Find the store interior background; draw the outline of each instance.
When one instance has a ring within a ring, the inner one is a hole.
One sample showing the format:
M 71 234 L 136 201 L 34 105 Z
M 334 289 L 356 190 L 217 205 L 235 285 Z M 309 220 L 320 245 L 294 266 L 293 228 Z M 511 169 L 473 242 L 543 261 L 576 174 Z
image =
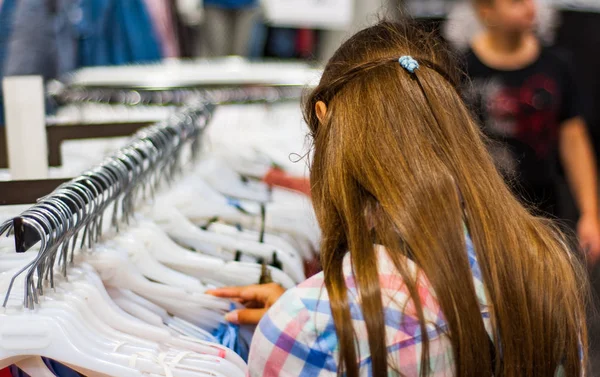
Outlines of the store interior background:
M 403 14 L 416 18 L 427 28 L 436 33 L 443 35 L 445 21 L 448 13 L 457 1 L 425 0 L 354 0 L 353 5 L 352 22 L 344 27 L 333 30 L 325 28 L 318 29 L 277 26 L 270 25 L 261 21 L 255 25 L 253 38 L 248 48 L 247 58 L 252 59 L 279 59 L 309 61 L 317 66 L 327 61 L 343 40 L 358 30 L 376 21 L 383 16 L 387 18 L 398 18 Z M 556 11 L 553 27 L 553 40 L 555 44 L 569 51 L 574 59 L 579 87 L 582 93 L 584 113 L 595 148 L 596 160 L 600 160 L 600 0 L 541 0 Z M 194 58 L 203 54 L 198 52 L 198 28 L 185 22 L 181 22 L 176 25 L 176 32 L 178 41 L 177 52 L 173 57 Z M 600 376 L 600 315 L 591 312 L 590 328 L 592 349 L 590 355 L 593 376 Z M 6 58 L 7 40 L 4 36 L 6 24 L 2 25 L 2 16 L 0 12 L 0 62 Z M 565 186 L 563 204 L 568 209 L 571 219 L 576 219 L 577 215 L 572 198 L 568 194 Z M 590 273 L 595 295 L 600 294 L 600 264 Z M 6 151 L 0 150 L 0 165 L 6 163 Z M 11 0 L 0 0 L 3 5 Z M 4 137 L 0 132 L 0 143 Z M 3 72 L 0 68 L 0 78 Z

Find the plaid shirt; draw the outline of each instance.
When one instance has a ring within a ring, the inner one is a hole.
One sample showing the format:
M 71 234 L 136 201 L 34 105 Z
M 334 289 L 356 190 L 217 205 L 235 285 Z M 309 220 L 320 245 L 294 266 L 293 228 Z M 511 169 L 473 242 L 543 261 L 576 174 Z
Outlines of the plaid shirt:
M 249 373 L 251 377 L 293 376 L 306 377 L 336 377 L 339 348 L 328 296 L 322 272 L 285 293 L 261 321 L 252 341 L 249 359 Z M 407 377 L 419 376 L 421 367 L 421 331 L 415 307 L 411 302 L 406 286 L 383 247 L 377 246 L 380 285 L 382 292 L 386 329 L 387 348 L 390 362 Z M 417 282 L 430 343 L 430 357 L 431 377 L 454 376 L 454 367 L 451 345 L 445 332 L 448 328 L 432 288 L 423 274 L 419 272 Z M 361 376 L 372 376 L 371 361 L 367 333 L 352 272 L 350 258 L 348 254 L 344 261 L 344 272 L 349 293 L 349 303 L 358 345 Z M 491 335 L 491 326 L 481 274 L 471 240 L 467 237 L 468 256 L 485 326 Z M 414 275 L 418 273 L 416 265 L 408 259 L 408 265 Z M 389 375 L 396 375 L 390 367 Z

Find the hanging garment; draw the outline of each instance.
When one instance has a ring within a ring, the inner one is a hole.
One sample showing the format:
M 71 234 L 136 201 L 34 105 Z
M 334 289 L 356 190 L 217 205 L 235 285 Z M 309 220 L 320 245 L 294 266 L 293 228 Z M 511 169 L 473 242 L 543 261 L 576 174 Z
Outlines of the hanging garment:
M 151 20 L 142 0 L 121 1 L 117 0 L 92 0 L 81 3 L 83 16 L 79 25 L 80 38 L 79 49 L 79 63 L 83 66 L 115 65 L 155 61 L 161 58 L 160 46 L 154 31 Z
M 307 178 L 301 177 L 294 177 L 279 169 L 273 168 L 262 178 L 264 182 L 270 185 L 277 186 L 290 189 L 304 194 L 310 197 L 310 182 Z
M 160 44 L 155 35 L 152 23 L 142 0 L 121 1 L 117 0 L 93 0 L 82 2 L 78 0 L 58 0 L 42 3 L 38 0 L 6 0 L 0 9 L 0 76 L 23 75 L 42 75 L 46 80 L 59 77 L 80 66 L 97 65 L 112 65 L 154 61 L 161 58 Z M 0 124 L 3 123 L 3 106 L 0 106 Z
M 242 357 L 243 360 L 247 362 L 248 359 L 249 347 L 250 342 L 242 336 L 239 325 L 228 323 L 223 323 L 213 332 L 213 336 L 219 341 L 219 343 L 227 347 L 235 352 Z M 232 303 L 231 310 L 236 310 L 235 306 Z
M 250 51 L 250 43 L 253 29 L 259 14 L 256 7 L 242 7 L 236 8 L 207 5 L 204 10 L 205 14 L 205 19 L 202 27 L 199 31 L 201 34 L 199 39 L 202 44 L 196 53 L 208 56 L 226 56 L 231 55 L 248 56 Z
M 4 69 L 4 64 L 6 56 L 8 49 L 8 45 L 12 31 L 13 27 L 13 17 L 17 4 L 16 0 L 4 0 L 0 5 L 0 76 L 2 76 Z
M 77 34 L 74 24 L 80 15 L 77 0 L 57 0 L 54 7 L 50 6 L 48 2 L 40 4 L 39 0 L 18 0 L 13 16 L 13 26 L 8 45 L 4 72 L 4 76 L 21 75 L 41 75 L 46 79 L 55 78 L 76 68 L 77 64 L 76 44 Z
M 8 27 L 12 27 L 6 44 L 4 68 L 3 76 L 30 75 L 41 75 L 46 80 L 58 77 L 77 68 L 76 47 L 77 32 L 74 24 L 80 16 L 77 0 L 57 0 L 53 2 L 44 2 L 40 4 L 40 0 L 11 0 L 3 4 L 14 9 L 6 13 L 6 20 L 0 20 L 0 24 L 8 23 Z M 48 100 L 47 109 L 52 112 L 51 104 Z M 0 54 L 3 46 L 0 46 Z
M 3 76 L 4 68 L 11 32 L 12 34 L 12 21 L 15 9 L 16 9 L 16 0 L 4 0 L 0 6 L 0 80 Z M 4 109 L 2 91 L 0 87 L 0 125 L 4 125 Z
M 153 24 L 156 35 L 160 41 L 162 56 L 166 58 L 173 57 L 179 57 L 180 55 L 176 32 L 170 5 L 167 0 L 143 0 Z
M 268 37 L 267 39 L 266 54 L 268 56 L 280 58 L 294 58 L 296 53 L 296 45 L 297 29 L 277 27 L 270 27 Z
M 205 5 L 217 7 L 229 9 L 237 9 L 244 8 L 256 5 L 257 1 L 255 0 L 204 0 Z
M 312 58 L 315 54 L 316 42 L 316 34 L 315 30 L 302 28 L 298 30 L 296 41 L 296 47 L 297 53 L 299 57 L 304 59 L 308 59 Z

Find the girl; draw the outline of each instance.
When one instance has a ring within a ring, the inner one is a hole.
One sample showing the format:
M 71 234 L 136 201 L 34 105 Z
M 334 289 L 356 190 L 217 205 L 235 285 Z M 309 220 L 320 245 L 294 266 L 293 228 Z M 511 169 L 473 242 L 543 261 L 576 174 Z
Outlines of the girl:
M 472 80 L 468 97 L 480 118 L 485 133 L 496 142 L 489 145 L 499 168 L 506 177 L 513 181 L 515 191 L 523 200 L 536 206 L 544 214 L 557 216 L 558 195 L 556 185 L 560 178 L 557 157 L 559 156 L 580 211 L 580 218 L 577 228 L 581 246 L 589 252 L 590 261 L 596 261 L 600 255 L 600 229 L 598 218 L 596 167 L 585 124 L 580 112 L 580 102 L 569 63 L 559 52 L 553 49 L 542 47 L 534 32 L 536 13 L 535 0 L 474 0 L 476 12 L 485 30 L 474 38 L 466 58 L 468 74 Z
M 305 113 L 315 146 L 311 172 L 311 193 L 323 236 L 321 252 L 324 271 L 282 295 L 282 289 L 274 285 L 216 290 L 213 295 L 236 298 L 250 307 L 271 307 L 258 326 L 251 347 L 249 360 L 250 376 L 508 376 L 581 376 L 586 358 L 586 330 L 584 310 L 585 282 L 559 231 L 548 221 L 531 215 L 510 192 L 488 154 L 479 131 L 456 88 L 456 78 L 440 45 L 409 25 L 383 22 L 358 33 L 343 44 L 328 63 L 319 85 L 307 99 Z M 228 314 L 227 319 L 240 323 L 256 322 L 265 309 L 248 309 Z

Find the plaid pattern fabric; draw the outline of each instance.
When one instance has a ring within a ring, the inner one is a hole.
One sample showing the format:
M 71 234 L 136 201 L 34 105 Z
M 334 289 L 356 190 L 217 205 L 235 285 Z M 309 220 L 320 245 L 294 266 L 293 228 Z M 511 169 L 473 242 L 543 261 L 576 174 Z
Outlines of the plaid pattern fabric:
M 249 359 L 249 376 L 254 377 L 286 376 L 315 377 L 336 376 L 339 349 L 327 292 L 325 288 L 323 274 L 320 273 L 285 293 L 261 321 L 253 338 Z M 393 367 L 408 377 L 420 376 L 422 336 L 416 311 L 401 277 L 383 247 L 377 245 L 378 261 L 386 327 L 388 353 Z M 426 327 L 430 341 L 430 359 L 431 375 L 437 377 L 455 375 L 451 347 L 446 335 L 447 325 L 430 285 L 424 275 L 419 273 L 417 283 L 426 322 Z M 372 376 L 367 333 L 353 276 L 349 255 L 344 259 L 344 272 L 349 292 L 349 301 L 353 323 L 357 338 L 360 361 L 360 376 Z M 468 256 L 485 326 L 491 334 L 491 326 L 481 274 L 471 240 L 467 238 Z M 416 265 L 409 260 L 408 265 L 414 275 L 418 273 Z M 397 375 L 390 367 L 389 376 Z

